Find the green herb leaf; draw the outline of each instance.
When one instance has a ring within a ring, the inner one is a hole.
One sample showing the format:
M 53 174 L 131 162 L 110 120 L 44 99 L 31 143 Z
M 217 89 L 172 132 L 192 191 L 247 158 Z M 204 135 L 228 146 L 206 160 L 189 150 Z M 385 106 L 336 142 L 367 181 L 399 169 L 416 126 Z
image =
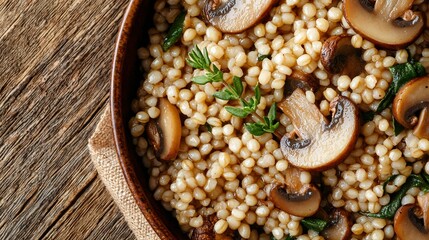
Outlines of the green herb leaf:
M 389 88 L 385 96 L 382 100 L 377 108 L 376 112 L 380 112 L 389 106 L 394 99 L 395 95 L 404 84 L 417 77 L 422 76 L 426 74 L 425 69 L 419 62 L 411 62 L 413 61 L 405 63 L 396 65 L 389 68 L 389 69 L 392 74 L 393 80 L 389 87 Z
M 213 65 L 214 71 L 210 71 L 206 73 L 207 78 L 209 78 L 211 82 L 219 82 L 223 81 L 223 72 L 218 69 L 215 65 Z
M 207 83 L 211 82 L 211 78 L 210 80 L 206 75 L 202 75 L 202 76 L 193 77 L 192 81 L 197 84 L 201 85 L 205 85 Z
M 323 231 L 326 226 L 327 226 L 328 222 L 324 220 L 316 218 L 305 218 L 301 220 L 301 223 L 305 228 L 313 230 L 317 232 L 319 232 Z
M 243 84 L 240 78 L 236 76 L 234 76 L 233 79 L 233 83 L 234 89 L 237 95 L 240 96 L 242 95 L 243 91 Z
M 393 125 L 392 123 L 393 127 L 395 136 L 399 135 L 404 129 L 404 128 L 394 117 L 392 120 Z
M 264 124 L 260 122 L 256 122 L 258 123 L 247 123 L 246 122 L 245 127 L 252 135 L 256 136 L 260 136 L 264 134 L 265 132 L 264 128 Z
M 270 108 L 268 115 L 268 120 L 269 118 L 270 123 L 274 123 L 274 120 L 275 122 L 277 111 L 276 113 L 277 108 L 276 105 L 278 105 L 274 102 Z
M 219 99 L 226 100 L 235 100 L 239 98 L 229 90 L 228 89 L 224 89 L 223 91 L 216 92 L 212 95 L 215 97 Z
M 420 175 L 411 174 L 407 179 L 405 183 L 402 185 L 398 191 L 391 195 L 391 198 L 390 203 L 382 207 L 380 211 L 377 213 L 361 213 L 364 215 L 371 217 L 373 217 L 389 219 L 393 218 L 396 212 L 401 205 L 401 201 L 404 196 L 405 196 L 407 191 L 411 188 L 413 187 L 417 187 L 421 189 L 423 191 L 429 191 L 429 183 Z
M 279 126 L 279 122 L 276 122 L 276 103 L 274 103 L 270 108 L 269 112 L 267 117 L 263 117 L 264 121 L 265 122 L 249 123 L 245 124 L 245 127 L 252 135 L 259 136 L 263 135 L 265 133 L 274 133 L 275 131 Z
M 271 59 L 271 55 L 267 54 L 268 55 L 258 54 L 258 61 L 260 62 L 264 60 L 266 58 Z
M 194 68 L 199 69 L 208 70 L 206 71 L 211 71 L 210 66 L 211 66 L 211 62 L 208 56 L 207 48 L 204 48 L 204 53 L 199 49 L 197 45 L 196 44 L 190 53 L 189 51 L 188 57 L 186 60 L 189 65 Z
M 185 10 L 177 16 L 169 29 L 167 34 L 164 39 L 164 41 L 162 45 L 163 51 L 165 52 L 172 46 L 181 38 L 184 26 L 184 22 L 186 14 Z
M 235 107 L 227 106 L 225 107 L 226 111 L 227 111 L 233 115 L 238 117 L 243 118 L 248 117 L 246 116 L 250 114 L 250 112 L 249 112 L 244 109 L 239 108 Z

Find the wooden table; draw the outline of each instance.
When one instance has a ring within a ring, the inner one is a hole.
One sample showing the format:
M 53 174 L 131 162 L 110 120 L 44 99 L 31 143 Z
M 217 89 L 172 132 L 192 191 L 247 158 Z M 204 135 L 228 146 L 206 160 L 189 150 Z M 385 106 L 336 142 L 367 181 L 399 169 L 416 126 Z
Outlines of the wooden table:
M 110 73 L 116 35 L 128 0 L 0 0 L 0 214 L 0 239 L 135 239 L 121 214 L 103 185 L 91 163 L 87 147 L 87 140 L 91 135 L 103 109 L 108 105 Z

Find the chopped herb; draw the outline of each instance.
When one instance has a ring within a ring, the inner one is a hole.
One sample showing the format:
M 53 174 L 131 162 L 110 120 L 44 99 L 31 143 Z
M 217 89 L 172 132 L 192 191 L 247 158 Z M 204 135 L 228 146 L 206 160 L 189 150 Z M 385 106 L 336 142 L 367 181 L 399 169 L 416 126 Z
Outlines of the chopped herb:
M 245 124 L 245 128 L 252 134 L 256 136 L 260 136 L 264 134 L 265 133 L 274 133 L 275 131 L 279 126 L 279 122 L 276 121 L 276 103 L 274 103 L 270 108 L 268 115 L 268 117 L 264 117 L 264 122 L 251 123 L 247 123 Z
M 186 13 L 187 12 L 183 11 L 176 17 L 173 23 L 169 29 L 167 34 L 164 39 L 162 46 L 163 51 L 165 52 L 171 47 L 181 38 L 183 30 Z
M 266 58 L 271 59 L 271 55 L 267 54 L 267 55 L 258 54 L 258 61 L 260 61 L 260 62 L 264 60 Z
M 376 112 L 379 113 L 389 106 L 392 102 L 395 96 L 395 95 L 404 84 L 417 77 L 422 76 L 426 74 L 425 69 L 420 62 L 416 62 L 411 61 L 406 63 L 396 65 L 389 68 L 389 69 L 392 74 L 393 80 L 385 96 L 381 101 L 378 106 Z
M 319 232 L 323 231 L 328 224 L 328 222 L 324 220 L 316 218 L 303 218 L 305 219 L 301 220 L 301 223 L 305 228 Z
M 374 217 L 388 219 L 392 219 L 398 209 L 401 205 L 401 200 L 406 194 L 409 189 L 413 187 L 417 187 L 421 190 L 425 192 L 429 192 L 429 184 L 427 176 L 423 175 L 424 174 L 419 175 L 411 174 L 407 179 L 405 183 L 402 185 L 398 191 L 391 195 L 390 203 L 382 207 L 378 213 L 362 213 L 362 214 L 370 217 Z M 391 176 L 388 180 L 390 181 L 396 177 Z M 383 187 L 385 186 L 383 183 Z

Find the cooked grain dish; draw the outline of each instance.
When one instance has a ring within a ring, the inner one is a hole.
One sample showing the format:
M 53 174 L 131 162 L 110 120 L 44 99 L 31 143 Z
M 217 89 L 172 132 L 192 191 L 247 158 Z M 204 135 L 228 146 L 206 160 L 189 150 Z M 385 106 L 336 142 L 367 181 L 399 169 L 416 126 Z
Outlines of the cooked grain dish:
M 128 123 L 137 151 L 150 175 L 149 185 L 155 198 L 177 219 L 183 231 L 193 239 L 241 238 L 246 239 L 396 239 L 429 239 L 429 164 L 426 159 L 429 152 L 429 78 L 425 73 L 429 68 L 429 32 L 425 18 L 429 10 L 429 3 L 423 0 L 403 1 L 314 0 L 240 1 L 157 0 L 154 4 L 154 25 L 148 32 L 150 43 L 138 51 L 144 75 L 132 105 L 135 115 Z M 169 28 L 183 24 L 178 40 L 167 45 Z M 243 14 L 239 7 L 247 7 Z

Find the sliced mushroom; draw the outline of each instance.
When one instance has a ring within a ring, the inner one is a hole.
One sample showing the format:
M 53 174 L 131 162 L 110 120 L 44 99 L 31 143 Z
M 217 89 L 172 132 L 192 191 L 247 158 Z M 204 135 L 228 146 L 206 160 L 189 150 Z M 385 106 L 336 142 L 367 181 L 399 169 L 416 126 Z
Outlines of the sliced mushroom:
M 306 184 L 301 187 L 298 192 L 289 191 L 291 190 L 287 186 L 282 184 L 273 183 L 269 192 L 270 199 L 274 204 L 278 208 L 290 214 L 301 217 L 307 217 L 311 216 L 316 213 L 319 208 L 321 200 L 321 196 L 320 192 L 317 188 L 310 184 Z
M 354 48 L 351 43 L 351 36 L 343 35 L 339 36 L 334 36 L 330 37 L 326 40 L 322 46 L 321 55 L 321 62 L 324 67 L 329 73 L 334 74 L 338 74 L 347 75 L 352 78 L 360 74 L 364 69 L 364 63 L 361 57 L 362 52 L 361 49 Z
M 426 232 L 427 231 L 429 231 L 429 193 L 427 193 L 423 195 L 417 197 L 419 206 L 422 210 L 422 216 Z
M 147 127 L 147 133 L 148 139 L 155 151 L 156 156 L 163 160 L 171 160 L 175 159 L 178 153 L 180 145 L 181 133 L 181 124 L 179 112 L 177 108 L 173 105 L 165 98 L 161 98 L 158 102 L 158 107 L 160 111 L 160 114 L 158 118 L 150 121 Z
M 417 78 L 409 82 L 400 88 L 393 102 L 392 108 L 393 114 L 396 120 L 402 125 L 407 128 L 414 128 L 414 134 L 421 138 L 429 138 L 429 115 L 428 111 L 429 105 L 429 76 L 425 76 L 423 77 Z M 416 117 L 420 110 L 420 117 Z
M 420 240 L 429 239 L 429 232 L 424 226 L 423 221 L 421 218 L 421 208 L 413 204 L 409 204 L 403 206 L 398 209 L 395 215 L 394 220 L 394 230 L 398 238 L 402 240 Z
M 424 29 L 424 19 L 421 13 L 410 10 L 414 0 L 378 0 L 374 1 L 364 0 L 344 0 L 343 7 L 344 16 L 349 24 L 354 30 L 373 42 L 386 48 L 397 49 L 407 46 L 417 38 Z
M 352 235 L 351 228 L 353 224 L 351 220 L 351 214 L 343 209 L 336 208 L 333 212 L 330 213 L 329 218 L 328 226 L 321 233 L 321 235 L 325 237 L 325 239 L 332 240 L 346 240 L 350 239 L 351 233 Z
M 248 0 L 244 1 L 230 0 L 205 0 L 202 7 L 203 11 L 203 15 L 206 20 L 221 31 L 225 33 L 236 33 L 244 31 L 257 23 L 268 13 L 277 0 Z
M 300 71 L 295 71 L 289 76 L 288 76 L 285 82 L 284 91 L 285 95 L 288 96 L 292 94 L 295 89 L 300 88 L 307 91 L 308 90 L 315 91 L 317 90 L 319 86 L 319 82 L 318 81 L 313 75 L 304 73 Z
M 356 142 L 359 131 L 359 123 L 358 110 L 354 103 L 345 97 L 338 97 L 331 102 L 332 119 L 329 123 L 316 106 L 308 101 L 304 93 L 301 89 L 296 89 L 293 94 L 280 103 L 279 107 L 291 120 L 295 128 L 294 133 L 284 136 L 281 140 L 281 149 L 284 155 L 292 165 L 303 169 L 312 170 L 323 170 L 333 166 L 341 162 L 352 150 Z M 300 139 L 295 139 L 294 134 L 298 135 Z

